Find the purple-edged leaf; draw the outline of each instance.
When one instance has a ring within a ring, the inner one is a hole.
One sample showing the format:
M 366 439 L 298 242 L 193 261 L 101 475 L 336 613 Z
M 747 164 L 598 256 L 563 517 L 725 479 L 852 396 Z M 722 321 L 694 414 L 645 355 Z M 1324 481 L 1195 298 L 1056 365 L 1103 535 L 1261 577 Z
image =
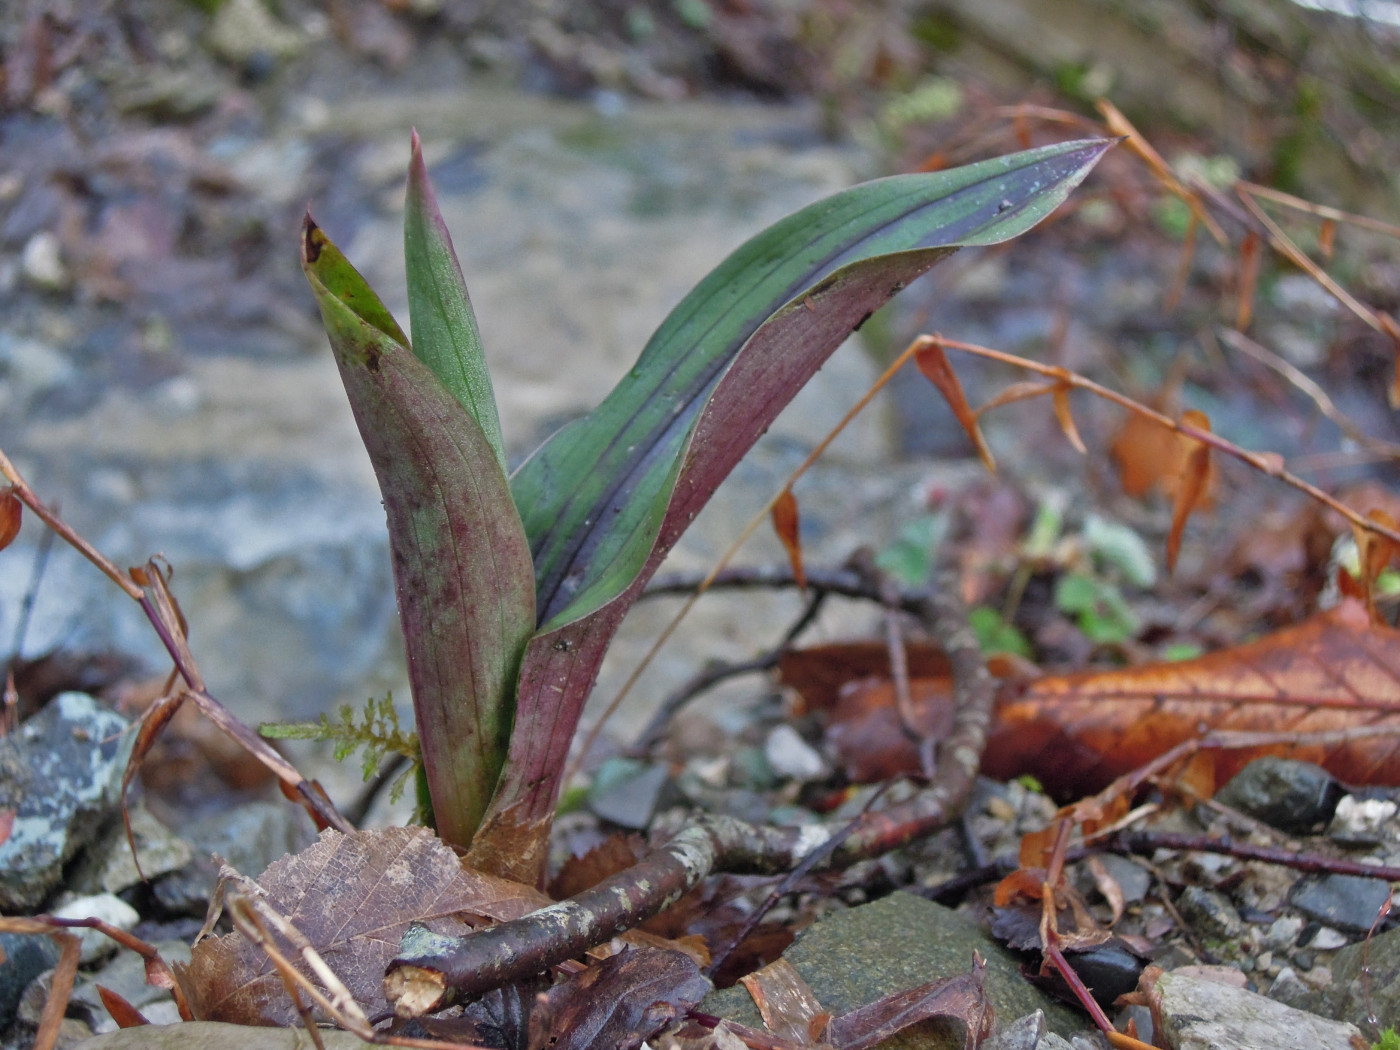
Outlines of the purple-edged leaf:
M 442 219 L 424 162 L 417 132 L 412 135 L 412 149 L 405 209 L 405 255 L 413 354 L 428 367 L 448 391 L 472 414 L 493 448 L 503 471 L 506 463 L 503 439 L 491 380 L 485 362 L 479 330 L 451 237 Z
M 471 856 L 476 862 L 526 882 L 536 877 L 568 747 L 607 645 L 643 585 L 728 472 L 847 335 L 901 288 L 961 245 L 994 243 L 1024 232 L 1061 203 L 1113 143 L 1086 141 L 1046 147 L 951 171 L 878 180 L 811 205 L 750 240 L 698 285 L 663 323 L 635 366 L 595 412 L 562 430 L 518 470 L 511 485 L 534 551 L 541 629 L 527 650 L 517 691 L 517 721 L 531 730 L 514 735 L 509 763 Z
M 534 628 L 534 581 L 528 545 L 495 450 L 474 418 L 411 352 L 401 330 L 357 272 L 308 217 L 302 244 L 303 266 L 318 303 L 361 435 L 377 475 L 387 514 L 397 597 L 407 648 L 409 674 L 427 779 L 439 833 L 447 843 L 468 844 L 498 779 L 512 723 L 513 693 L 523 649 Z

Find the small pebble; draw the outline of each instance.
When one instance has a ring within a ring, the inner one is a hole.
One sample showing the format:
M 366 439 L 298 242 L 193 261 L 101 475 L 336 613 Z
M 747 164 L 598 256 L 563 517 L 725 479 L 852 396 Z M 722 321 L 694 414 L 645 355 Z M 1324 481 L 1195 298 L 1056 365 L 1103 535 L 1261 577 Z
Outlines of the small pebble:
M 1265 935 L 1265 940 L 1274 950 L 1285 950 L 1297 943 L 1298 936 L 1304 925 L 1304 920 L 1297 916 L 1284 916 L 1274 921 L 1269 927 Z
M 1309 944 L 1312 949 L 1321 951 L 1334 950 L 1349 943 L 1349 938 L 1338 930 L 1321 925 Z
M 1227 940 L 1237 937 L 1242 933 L 1243 925 L 1235 908 L 1224 894 L 1198 886 L 1192 885 L 1183 890 L 1177 901 L 1177 907 L 1182 916 L 1202 937 L 1213 940 Z
M 21 268 L 24 275 L 31 283 L 46 291 L 62 291 L 70 285 L 70 275 L 62 260 L 60 244 L 57 236 L 50 231 L 40 231 L 32 236 L 25 245 L 21 255 Z
M 827 772 L 827 767 L 820 754 L 806 742 L 792 726 L 784 723 L 775 727 L 768 736 L 765 746 L 764 753 L 773 770 L 782 777 L 805 781 L 821 779 Z
M 1361 847 L 1375 846 L 1382 841 L 1384 825 L 1394 818 L 1399 808 L 1394 801 L 1379 799 L 1359 799 L 1351 795 L 1346 795 L 1339 801 L 1328 831 L 1329 837 L 1340 844 Z
M 125 931 L 131 931 L 141 919 L 135 909 L 113 894 L 104 893 L 75 899 L 54 911 L 56 917 L 68 919 L 100 919 L 112 926 Z M 80 941 L 80 963 L 89 964 L 115 953 L 118 946 L 110 938 L 94 929 L 83 928 L 75 931 Z

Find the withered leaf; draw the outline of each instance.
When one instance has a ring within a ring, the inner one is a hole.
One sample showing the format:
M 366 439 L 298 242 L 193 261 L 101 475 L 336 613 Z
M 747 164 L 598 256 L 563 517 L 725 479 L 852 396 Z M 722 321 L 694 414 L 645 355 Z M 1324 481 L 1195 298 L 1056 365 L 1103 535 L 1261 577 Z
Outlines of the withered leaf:
M 19 533 L 22 522 L 22 504 L 11 486 L 6 486 L 0 493 L 0 551 L 8 546 Z
M 943 346 L 935 341 L 919 349 L 915 355 L 916 364 L 920 371 L 943 395 L 958 422 L 962 425 L 973 442 L 984 465 L 990 473 L 996 473 L 995 460 L 981 432 L 976 413 L 972 410 L 957 376 L 950 364 Z
M 577 977 L 552 988 L 530 1013 L 530 1050 L 586 1050 L 590 1048 L 626 1050 L 637 1047 L 701 1000 L 711 987 L 692 958 L 680 952 L 646 948 L 630 948 L 590 966 Z
M 999 780 L 1031 772 L 1058 798 L 1077 798 L 1094 792 L 1178 744 L 1213 730 L 1307 733 L 1365 727 L 1397 726 L 1397 735 L 1361 738 L 1330 745 L 1289 745 L 1222 751 L 1215 756 L 1215 777 L 1220 784 L 1261 754 L 1277 754 L 1321 764 L 1340 780 L 1351 784 L 1400 785 L 1400 630 L 1371 623 L 1362 603 L 1350 600 L 1300 623 L 1245 644 L 1187 661 L 1149 664 L 1128 669 L 1044 677 L 1000 698 L 982 772 Z
M 134 1006 L 118 993 L 98 984 L 96 988 L 100 999 L 106 1009 L 119 1028 L 139 1027 L 149 1025 L 149 1020 Z
M 994 1021 L 993 1008 L 983 989 L 984 962 L 976 957 L 972 972 L 932 981 L 904 992 L 892 994 L 834 1018 L 828 1029 L 829 1042 L 839 1050 L 865 1050 L 882 1042 L 911 1025 L 934 1018 L 948 1018 L 961 1022 L 965 1029 L 965 1050 L 973 1050 L 991 1034 Z
M 1167 565 L 1169 573 L 1174 570 L 1186 521 L 1209 489 L 1212 471 L 1209 446 L 1196 439 L 1180 435 L 1183 446 L 1180 472 L 1175 490 L 1172 522 L 1167 542 Z M 1188 410 L 1182 417 L 1182 422 L 1202 431 L 1210 431 L 1210 423 L 1205 414 L 1195 410 Z
M 800 518 L 798 502 L 790 489 L 784 489 L 772 506 L 771 515 L 774 530 L 787 552 L 797 586 L 805 592 L 806 582 L 803 564 L 800 534 Z
M 443 935 L 460 936 L 471 927 L 463 917 L 478 916 L 496 921 L 515 918 L 548 904 L 550 900 L 533 888 L 463 868 L 456 855 L 424 827 L 341 833 L 327 829 L 311 847 L 277 861 L 257 880 L 268 904 L 301 932 L 345 984 L 366 1014 L 373 1016 L 389 1009 L 382 990 L 385 968 L 397 952 L 401 935 L 410 922 L 419 921 Z M 188 966 L 174 968 L 197 1019 L 252 1025 L 294 1024 L 297 1016 L 270 961 L 260 949 L 237 932 L 196 943 Z M 297 957 L 294 948 L 281 943 L 288 956 Z
M 1280 754 L 1321 764 L 1344 783 L 1400 785 L 1400 630 L 1372 623 L 1362 602 L 1350 600 L 1302 622 L 1242 645 L 1191 660 L 1003 681 L 981 770 L 997 780 L 1032 773 L 1056 799 L 1077 799 L 1095 792 L 1175 746 L 1209 731 L 1319 732 L 1395 725 L 1397 733 L 1324 745 L 1282 745 L 1214 752 L 1211 768 L 1213 782 L 1222 784 L 1256 756 Z M 783 681 L 801 690 L 810 708 L 829 712 L 828 734 L 849 771 L 883 777 L 919 771 L 916 750 L 900 743 L 887 660 L 880 643 L 850 643 L 785 654 L 780 664 Z M 916 708 L 935 731 L 951 692 L 946 669 L 935 653 L 910 645 L 912 691 Z

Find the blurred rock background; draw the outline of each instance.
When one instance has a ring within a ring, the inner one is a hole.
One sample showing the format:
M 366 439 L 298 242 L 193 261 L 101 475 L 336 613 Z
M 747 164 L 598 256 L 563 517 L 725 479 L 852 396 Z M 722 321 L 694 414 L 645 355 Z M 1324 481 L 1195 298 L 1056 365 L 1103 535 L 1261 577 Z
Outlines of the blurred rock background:
M 955 162 L 1017 147 L 998 106 L 1026 102 L 1092 115 L 1093 99 L 1108 96 L 1167 151 L 1233 158 L 1245 175 L 1337 205 L 1397 218 L 1400 96 L 1394 4 L 1367 4 L 1365 19 L 1312 11 L 1287 1 L 1097 0 L 676 0 L 494 3 L 487 0 L 18 0 L 0 11 L 0 447 L 81 532 L 122 565 L 166 557 L 210 688 L 246 721 L 305 717 L 391 690 L 407 703 L 379 497 L 295 258 L 296 230 L 306 207 L 404 318 L 399 220 L 409 127 L 417 126 L 479 315 L 513 458 L 600 400 L 683 292 L 746 237 L 792 209 L 859 179 L 911 167 L 941 149 Z M 1160 307 L 1175 248 L 1151 230 L 1136 254 L 1076 253 L 1032 239 L 1024 254 L 965 256 L 936 273 L 832 361 L 715 500 L 672 564 L 703 569 L 912 334 L 933 328 L 1020 350 L 1068 330 L 1086 366 L 1106 360 L 1124 338 L 1146 343 L 1179 329 Z M 809 560 L 837 563 L 859 545 L 885 546 L 969 471 L 962 442 L 924 392 L 905 384 L 860 419 L 801 489 Z M 0 559 L 0 646 L 32 657 L 56 649 L 132 653 L 159 671 L 162 653 L 139 611 L 65 548 L 46 553 L 33 521 Z M 619 734 L 706 658 L 742 658 L 775 641 L 798 606 L 793 596 L 708 600 L 637 690 Z M 605 701 L 674 607 L 640 606 L 604 672 Z M 1400 297 L 1399 269 L 1379 255 L 1354 275 L 1379 306 Z M 1325 347 L 1343 322 L 1305 303 L 1295 342 Z M 838 609 L 820 629 L 840 635 L 869 613 Z M 1354 410 L 1391 426 L 1373 390 Z M 747 559 L 780 561 L 778 544 L 760 537 Z M 1093 221 L 1132 226 L 1134 201 Z M 1081 245 L 1097 237 L 1091 218 L 1075 220 Z M 1210 287 L 1185 307 L 1216 309 Z M 351 790 L 352 768 L 332 788 Z

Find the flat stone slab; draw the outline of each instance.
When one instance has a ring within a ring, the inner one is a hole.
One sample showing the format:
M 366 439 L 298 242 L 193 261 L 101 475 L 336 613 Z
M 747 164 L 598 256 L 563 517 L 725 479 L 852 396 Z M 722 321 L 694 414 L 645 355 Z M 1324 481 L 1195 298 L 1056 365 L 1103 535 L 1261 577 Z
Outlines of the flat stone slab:
M 1306 1047 L 1312 1050 L 1348 1050 L 1369 1044 L 1361 1040 L 1360 1030 L 1353 1024 L 1329 1020 L 1286 1005 L 1259 994 L 1191 975 L 1168 972 L 1157 981 L 1164 1033 L 1174 1050 L 1278 1050 L 1282 1047 Z

